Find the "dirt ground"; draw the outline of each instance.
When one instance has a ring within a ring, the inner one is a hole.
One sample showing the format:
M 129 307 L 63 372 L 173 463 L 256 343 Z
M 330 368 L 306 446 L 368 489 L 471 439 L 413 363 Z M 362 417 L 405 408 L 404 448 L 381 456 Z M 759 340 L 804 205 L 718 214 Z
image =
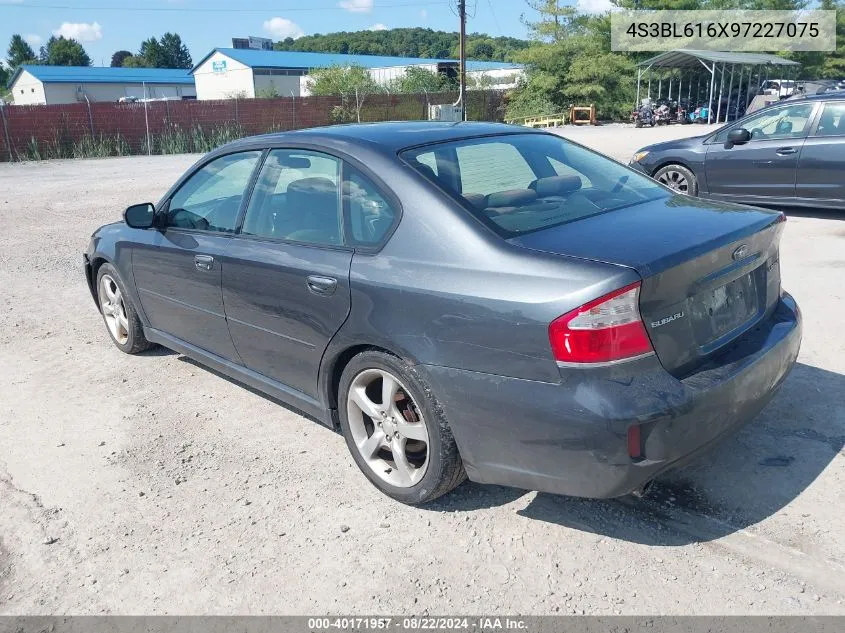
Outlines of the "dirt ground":
M 798 365 L 774 400 L 754 422 L 698 464 L 660 479 L 647 500 L 590 501 L 467 483 L 431 506 L 403 507 L 377 492 L 356 468 L 341 437 L 286 408 L 164 349 L 127 357 L 112 345 L 83 280 L 80 256 L 96 226 L 118 219 L 127 204 L 157 199 L 195 157 L 173 156 L 0 165 L 0 208 L 5 234 L 0 252 L 0 614 L 341 614 L 508 613 L 531 614 L 845 614 L 845 332 L 845 214 L 806 211 L 790 213 L 782 246 L 783 282 L 799 301 L 805 317 L 805 337 Z M 684 126 L 655 130 L 612 126 L 560 131 L 624 161 L 638 147 L 657 139 L 705 131 Z

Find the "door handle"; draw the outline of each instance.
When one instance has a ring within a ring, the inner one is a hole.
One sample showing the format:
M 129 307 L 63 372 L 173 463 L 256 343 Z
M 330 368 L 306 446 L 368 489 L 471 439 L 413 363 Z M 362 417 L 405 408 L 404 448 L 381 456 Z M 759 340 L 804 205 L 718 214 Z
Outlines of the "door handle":
M 195 255 L 194 260 L 195 266 L 197 270 L 204 271 L 208 271 L 212 270 L 214 261 L 214 257 L 207 255 Z
M 330 296 L 335 292 L 338 283 L 336 278 L 313 275 L 307 277 L 307 286 L 310 291 L 315 294 L 325 296 Z
M 795 148 L 791 147 L 783 147 L 776 150 L 776 154 L 783 156 L 788 155 L 795 154 L 797 150 Z

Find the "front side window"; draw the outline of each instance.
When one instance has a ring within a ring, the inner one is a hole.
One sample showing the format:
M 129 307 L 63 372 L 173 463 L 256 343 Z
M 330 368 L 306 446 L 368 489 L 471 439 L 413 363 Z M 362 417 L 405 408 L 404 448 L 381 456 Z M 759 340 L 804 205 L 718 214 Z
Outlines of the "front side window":
M 339 184 L 340 170 L 340 160 L 327 155 L 301 150 L 273 150 L 267 157 L 262 168 L 246 213 L 242 233 L 246 235 L 326 245 L 342 245 L 341 200 Z
M 608 211 L 671 195 L 657 183 L 605 157 L 550 134 L 513 134 L 430 145 L 403 151 L 402 158 L 471 210 L 479 219 L 506 238 L 574 221 Z M 439 167 L 436 176 L 430 167 L 433 162 Z
M 814 111 L 814 103 L 800 103 L 794 105 L 767 110 L 756 115 L 752 115 L 731 129 L 744 128 L 751 132 L 751 141 L 774 139 L 781 139 L 800 138 L 805 135 Z M 714 137 L 715 143 L 722 143 L 726 141 L 729 129 L 725 128 Z
M 841 136 L 845 135 L 845 102 L 825 103 L 816 131 L 813 136 Z
M 222 156 L 208 163 L 192 175 L 171 198 L 165 224 L 170 227 L 228 233 L 235 231 L 239 211 L 245 190 L 261 155 L 261 151 L 251 151 Z

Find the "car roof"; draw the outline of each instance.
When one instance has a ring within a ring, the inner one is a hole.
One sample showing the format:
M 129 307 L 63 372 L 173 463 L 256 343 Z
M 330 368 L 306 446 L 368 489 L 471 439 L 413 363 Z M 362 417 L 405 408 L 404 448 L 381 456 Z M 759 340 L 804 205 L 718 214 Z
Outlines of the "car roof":
M 521 133 L 543 133 L 542 131 L 520 126 L 499 123 L 479 122 L 403 121 L 338 125 L 309 128 L 299 130 L 248 137 L 231 143 L 225 147 L 262 142 L 268 146 L 282 145 L 286 142 L 307 143 L 312 142 L 319 143 L 332 140 L 361 145 L 377 146 L 383 150 L 394 153 L 409 147 L 482 136 Z
M 820 100 L 827 101 L 836 101 L 845 100 L 845 90 L 837 91 L 825 93 L 820 93 L 809 95 L 797 96 L 787 99 L 790 101 L 816 101 Z M 781 102 L 776 101 L 770 105 L 776 105 Z

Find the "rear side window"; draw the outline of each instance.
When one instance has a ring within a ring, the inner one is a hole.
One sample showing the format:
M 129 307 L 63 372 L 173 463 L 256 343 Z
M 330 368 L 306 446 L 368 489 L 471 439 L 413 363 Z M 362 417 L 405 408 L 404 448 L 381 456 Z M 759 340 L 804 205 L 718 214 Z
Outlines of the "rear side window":
M 822 113 L 816 130 L 813 136 L 845 136 L 845 102 L 838 102 L 825 104 L 824 109 Z
M 402 152 L 403 159 L 459 201 L 484 223 L 505 238 L 544 229 L 616 209 L 672 195 L 654 181 L 629 169 L 610 159 L 550 134 L 514 134 L 482 138 L 468 139 L 410 149 Z M 430 164 L 437 164 L 437 173 L 431 169 Z
M 396 210 L 382 195 L 372 182 L 352 166 L 344 164 L 343 200 L 347 221 L 347 234 L 349 242 L 356 245 L 369 246 L 379 244 L 393 224 L 396 216 Z

